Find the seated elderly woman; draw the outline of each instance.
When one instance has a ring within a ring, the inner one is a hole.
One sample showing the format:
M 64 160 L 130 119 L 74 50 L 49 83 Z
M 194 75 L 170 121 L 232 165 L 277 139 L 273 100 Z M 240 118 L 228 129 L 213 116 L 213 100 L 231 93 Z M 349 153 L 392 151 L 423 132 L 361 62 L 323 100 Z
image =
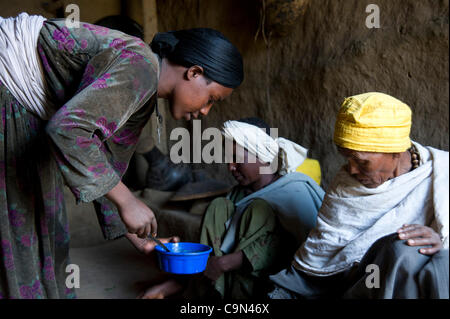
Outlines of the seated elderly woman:
M 144 293 L 143 298 L 162 298 L 184 289 L 183 296 L 187 298 L 225 298 L 244 299 L 254 297 L 262 293 L 269 282 L 267 276 L 280 270 L 288 265 L 296 249 L 306 238 L 310 230 L 314 227 L 318 210 L 325 194 L 318 184 L 309 177 L 294 170 L 305 160 L 307 150 L 297 144 L 282 138 L 275 139 L 268 135 L 270 128 L 264 121 L 256 118 L 249 118 L 236 121 L 228 121 L 224 123 L 223 134 L 225 138 L 225 154 L 229 144 L 233 148 L 233 160 L 227 159 L 229 170 L 238 183 L 225 198 L 217 198 L 210 203 L 202 221 L 200 242 L 213 247 L 213 252 L 208 261 L 206 270 L 199 276 L 191 276 L 188 281 L 178 278 L 173 278 L 149 289 Z
M 449 298 L 449 263 L 448 246 L 449 224 L 449 201 L 448 186 L 449 156 L 447 152 L 424 146 L 410 140 L 411 110 L 407 105 L 390 96 L 374 92 L 346 98 L 338 114 L 335 128 L 334 141 L 347 163 L 338 173 L 328 190 L 318 215 L 316 227 L 310 233 L 307 239 L 297 252 L 292 266 L 270 277 L 276 287 L 268 294 L 272 298 L 318 298 L 326 296 L 352 298 Z

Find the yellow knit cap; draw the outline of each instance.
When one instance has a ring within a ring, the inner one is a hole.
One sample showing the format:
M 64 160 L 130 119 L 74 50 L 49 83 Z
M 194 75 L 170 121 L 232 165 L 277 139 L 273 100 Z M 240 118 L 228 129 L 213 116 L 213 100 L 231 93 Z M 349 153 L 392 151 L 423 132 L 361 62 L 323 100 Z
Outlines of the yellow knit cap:
M 336 145 L 345 148 L 359 151 L 389 153 L 398 153 L 406 151 L 411 145 L 411 141 L 409 137 L 411 125 L 411 110 L 409 106 L 395 98 L 385 94 L 376 92 L 371 92 L 346 98 L 343 103 L 337 116 L 334 134 L 334 141 Z

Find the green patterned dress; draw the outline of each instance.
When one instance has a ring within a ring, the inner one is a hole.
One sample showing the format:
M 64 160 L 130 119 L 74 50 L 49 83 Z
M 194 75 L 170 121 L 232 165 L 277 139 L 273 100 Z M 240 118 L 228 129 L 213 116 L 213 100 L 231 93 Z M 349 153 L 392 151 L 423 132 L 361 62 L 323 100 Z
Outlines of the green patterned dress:
M 49 121 L 43 121 L 20 104 L 2 83 L 0 83 L 0 279 L 0 298 L 75 298 L 74 290 L 66 287 L 69 241 L 69 232 L 63 196 L 63 184 L 67 184 L 79 202 L 94 202 L 100 224 L 105 238 L 114 239 L 126 233 L 126 228 L 122 223 L 114 205 L 103 197 L 108 192 L 118 183 L 126 170 L 142 129 L 150 117 L 156 103 L 156 94 L 160 61 L 147 45 L 139 39 L 114 30 L 80 22 L 80 28 L 67 28 L 63 19 L 46 20 L 41 30 L 38 42 L 38 51 L 44 71 L 46 82 L 58 109 Z

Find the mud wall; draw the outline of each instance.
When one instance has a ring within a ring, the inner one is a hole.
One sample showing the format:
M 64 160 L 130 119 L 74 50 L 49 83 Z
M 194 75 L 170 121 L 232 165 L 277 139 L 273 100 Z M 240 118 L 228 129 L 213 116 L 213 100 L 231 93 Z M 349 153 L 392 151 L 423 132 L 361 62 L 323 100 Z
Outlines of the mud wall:
M 266 120 L 271 126 L 279 128 L 279 135 L 293 140 L 310 149 L 310 157 L 318 159 L 322 165 L 323 186 L 326 187 L 343 162 L 332 142 L 335 116 L 340 105 L 345 97 L 369 91 L 380 91 L 394 96 L 407 103 L 413 110 L 412 138 L 421 143 L 448 150 L 449 144 L 449 127 L 448 18 L 448 0 L 318 0 L 310 1 L 285 37 L 271 37 L 268 47 L 261 35 L 255 40 L 260 20 L 261 0 L 157 0 L 159 31 L 196 27 L 209 27 L 218 29 L 237 45 L 244 57 L 245 71 L 245 82 L 226 100 L 214 106 L 209 115 L 202 120 L 202 127 L 219 126 L 227 119 L 236 119 L 247 116 L 258 116 Z M 366 6 L 373 3 L 380 7 L 380 28 L 368 29 L 365 23 L 367 17 Z M 211 168 L 211 172 L 227 177 L 225 166 L 218 165 Z M 188 125 L 183 121 L 169 120 L 168 128 Z
M 0 16 L 4 17 L 15 16 L 22 12 L 26 12 L 31 15 L 36 14 L 41 15 L 47 18 L 60 18 L 66 16 L 65 9 L 69 4 L 75 4 L 79 6 L 80 10 L 80 20 L 84 22 L 92 23 L 106 16 L 119 14 L 124 11 L 124 6 L 120 0 L 0 0 Z M 134 16 L 133 14 L 135 10 L 134 5 L 129 7 L 131 8 L 129 14 Z M 134 4 L 137 0 L 128 0 Z

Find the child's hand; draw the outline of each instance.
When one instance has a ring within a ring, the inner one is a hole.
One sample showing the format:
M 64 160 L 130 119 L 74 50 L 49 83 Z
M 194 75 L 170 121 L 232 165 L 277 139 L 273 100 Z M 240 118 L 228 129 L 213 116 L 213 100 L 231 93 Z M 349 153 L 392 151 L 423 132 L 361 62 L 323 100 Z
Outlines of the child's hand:
M 206 268 L 204 272 L 204 275 L 212 281 L 214 282 L 224 273 L 223 262 L 223 257 L 211 256 L 208 260 Z

